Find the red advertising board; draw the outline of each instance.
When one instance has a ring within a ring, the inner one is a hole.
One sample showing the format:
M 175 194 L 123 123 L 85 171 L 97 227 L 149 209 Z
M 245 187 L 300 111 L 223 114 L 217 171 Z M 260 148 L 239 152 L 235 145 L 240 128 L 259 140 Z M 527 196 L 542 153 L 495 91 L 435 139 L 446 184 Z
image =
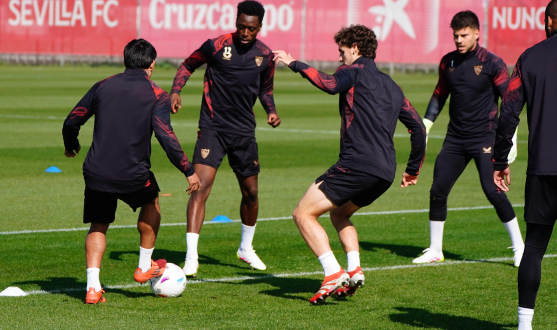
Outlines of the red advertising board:
M 235 31 L 236 7 L 239 0 L 197 0 L 193 1 L 179 0 L 142 0 L 141 11 L 141 36 L 153 43 L 159 54 L 164 57 L 184 58 L 200 47 L 202 43 L 208 39 Z M 300 55 L 301 41 L 301 24 L 302 0 L 263 0 L 266 11 L 263 23 L 263 28 L 257 37 L 273 49 L 286 48 L 296 57 Z
M 489 14 L 489 36 L 488 43 L 489 49 L 501 57 L 509 65 L 514 65 L 523 51 L 546 38 L 544 28 L 544 21 L 545 9 L 548 3 L 548 0 L 490 0 Z
M 136 22 L 137 0 L 1 0 L 0 5 L 0 53 L 72 54 L 121 55 L 126 42 L 136 37 Z

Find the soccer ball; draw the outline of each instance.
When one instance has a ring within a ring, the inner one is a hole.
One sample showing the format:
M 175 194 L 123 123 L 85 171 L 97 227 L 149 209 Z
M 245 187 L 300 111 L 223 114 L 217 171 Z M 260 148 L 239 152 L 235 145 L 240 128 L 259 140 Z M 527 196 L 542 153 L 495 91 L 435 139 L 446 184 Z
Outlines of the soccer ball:
M 186 278 L 181 268 L 173 263 L 167 263 L 165 270 L 161 276 L 150 279 L 150 286 L 152 291 L 156 296 L 163 297 L 178 297 L 184 290 L 186 286 Z

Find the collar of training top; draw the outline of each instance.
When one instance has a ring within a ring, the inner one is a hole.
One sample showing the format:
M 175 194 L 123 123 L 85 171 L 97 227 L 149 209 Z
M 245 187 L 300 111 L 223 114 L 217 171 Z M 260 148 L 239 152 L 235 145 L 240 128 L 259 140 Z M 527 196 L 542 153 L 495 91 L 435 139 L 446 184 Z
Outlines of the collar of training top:
M 147 76 L 145 69 L 137 68 L 134 69 L 126 68 L 124 72 L 124 74 L 134 75 L 143 76 Z
M 374 60 L 369 57 L 365 56 L 361 56 L 352 63 L 354 64 L 363 64 L 371 61 L 372 65 L 375 65 Z

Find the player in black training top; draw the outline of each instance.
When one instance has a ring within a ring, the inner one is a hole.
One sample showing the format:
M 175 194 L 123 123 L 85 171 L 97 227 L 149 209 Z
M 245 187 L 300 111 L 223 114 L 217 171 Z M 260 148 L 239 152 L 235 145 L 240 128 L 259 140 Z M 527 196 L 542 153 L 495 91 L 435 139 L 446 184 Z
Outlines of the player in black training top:
M 275 59 L 288 65 L 294 72 L 298 72 L 318 88 L 330 94 L 340 94 L 339 109 L 341 120 L 341 142 L 339 160 L 311 185 L 294 211 L 293 218 L 306 242 L 322 264 L 326 276 L 320 289 L 309 301 L 314 304 L 321 302 L 333 293 L 352 295 L 366 280 L 360 266 L 358 235 L 349 218 L 360 208 L 371 204 L 391 186 L 396 172 L 396 164 L 393 137 L 398 119 L 406 126 L 411 136 L 412 149 L 406 170 L 403 175 L 401 187 L 406 187 L 417 183 L 419 171 L 425 157 L 425 130 L 420 117 L 400 89 L 389 76 L 378 70 L 374 62 L 377 46 L 376 36 L 373 31 L 362 25 L 353 25 L 348 28 L 343 28 L 334 36 L 339 48 L 341 65 L 333 76 L 320 72 L 304 63 L 294 59 L 283 51 L 277 51 Z M 332 222 L 337 231 L 348 260 L 347 273 L 342 269 L 331 250 L 327 234 L 316 218 L 329 211 Z
M 81 148 L 78 138 L 80 127 L 94 115 L 95 119 L 92 144 L 83 165 L 83 173 L 86 184 L 83 223 L 92 223 L 85 242 L 87 273 L 87 288 L 86 303 L 94 304 L 105 301 L 99 278 L 100 266 L 106 247 L 106 233 L 109 225 L 114 221 L 118 198 L 135 210 L 141 208 L 137 224 L 140 235 L 140 251 L 139 264 L 134 274 L 134 279 L 138 282 L 143 283 L 154 277 L 161 275 L 166 265 L 164 260 L 152 261 L 151 259 L 161 218 L 158 197 L 159 188 L 156 179 L 150 170 L 151 138 L 153 132 L 173 165 L 186 175 L 189 185 L 188 191 L 192 193 L 199 189 L 200 183 L 192 165 L 182 150 L 170 124 L 170 102 L 168 94 L 155 84 L 150 78 L 155 66 L 156 50 L 147 40 L 137 39 L 127 44 L 124 51 L 125 71 L 96 83 L 73 109 L 64 122 L 63 135 L 66 157 L 75 157 Z
M 509 75 L 506 66 L 502 59 L 478 45 L 479 35 L 479 22 L 477 17 L 472 11 L 464 11 L 456 14 L 450 22 L 457 50 L 447 54 L 442 58 L 439 68 L 439 78 L 437 86 L 429 103 L 424 119 L 424 123 L 428 132 L 438 116 L 450 94 L 449 114 L 450 118 L 446 138 L 435 163 L 433 184 L 430 193 L 430 247 L 424 250 L 424 254 L 412 261 L 419 264 L 444 261 L 442 246 L 444 225 L 447 217 L 447 200 L 451 189 L 470 161 L 474 159 L 484 193 L 495 209 L 497 214 L 507 230 L 511 239 L 515 266 L 519 265 L 524 247 L 522 237 L 514 211 L 505 193 L 495 186 L 492 179 L 493 165 L 491 159 L 497 124 L 498 98 L 504 95 L 509 81 Z
M 258 211 L 258 174 L 260 170 L 257 144 L 255 138 L 255 120 L 253 107 L 258 96 L 268 116 L 268 124 L 274 127 L 279 126 L 280 120 L 275 108 L 273 94 L 273 82 L 275 66 L 271 50 L 256 37 L 261 29 L 265 10 L 258 1 L 245 1 L 238 4 L 236 32 L 209 39 L 188 57 L 178 69 L 171 92 L 172 107 L 176 112 L 180 107 L 181 100 L 179 93 L 195 69 L 206 63 L 207 67 L 204 78 L 204 90 L 200 114 L 198 138 L 193 157 L 196 172 L 201 180 L 201 190 L 191 195 L 187 210 L 187 251 L 184 271 L 187 276 L 196 276 L 199 265 L 197 249 L 199 234 L 205 217 L 205 205 L 213 184 L 217 170 L 226 154 L 239 183 L 242 195 L 240 215 L 242 221 L 241 242 L 237 254 L 238 258 L 259 270 L 265 270 L 266 266 L 258 257 L 252 246 Z
M 526 50 L 519 58 L 513 72 L 506 95 L 503 97 L 493 159 L 494 163 L 494 182 L 504 191 L 509 191 L 505 178 L 510 185 L 510 169 L 507 162 L 507 156 L 513 144 L 512 136 L 520 120 L 519 116 L 525 103 L 527 106 L 527 116 L 529 128 L 527 177 L 525 188 L 525 200 L 524 217 L 527 224 L 524 254 L 518 272 L 518 285 L 519 299 L 518 304 L 519 330 L 531 330 L 536 298 L 541 279 L 541 263 L 550 240 L 557 216 L 557 155 L 555 151 L 557 113 L 555 109 L 557 102 L 557 67 L 555 59 L 557 52 L 557 1 L 553 0 L 547 5 L 545 13 L 545 26 L 547 39 Z

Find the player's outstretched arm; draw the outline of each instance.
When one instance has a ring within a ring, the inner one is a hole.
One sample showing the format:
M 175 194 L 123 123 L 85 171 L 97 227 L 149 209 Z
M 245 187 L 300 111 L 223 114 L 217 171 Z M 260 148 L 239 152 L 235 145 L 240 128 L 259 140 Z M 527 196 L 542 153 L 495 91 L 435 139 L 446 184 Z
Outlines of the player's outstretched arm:
M 66 157 L 71 158 L 75 157 L 79 152 L 81 148 L 78 137 L 81 126 L 86 123 L 89 118 L 94 114 L 93 107 L 93 101 L 95 97 L 95 93 L 100 84 L 101 83 L 96 83 L 72 110 L 65 120 L 63 126 L 62 132 L 65 149 L 64 153 Z
M 311 82 L 315 86 L 323 91 L 333 95 L 348 90 L 354 86 L 356 78 L 356 75 L 353 68 L 345 65 L 338 68 L 334 75 L 330 75 L 319 71 L 303 62 L 297 61 L 289 54 L 282 50 L 272 51 L 275 55 L 274 60 L 277 63 L 282 62 L 295 72 L 299 72 L 302 76 Z
M 183 87 L 189 79 L 191 75 L 197 68 L 206 63 L 209 62 L 212 57 L 213 44 L 211 40 L 207 40 L 200 48 L 195 51 L 187 58 L 183 62 L 178 69 L 174 79 L 170 95 L 171 101 L 171 109 L 172 113 L 177 113 L 181 107 L 181 100 L 180 93 Z
M 407 163 L 406 174 L 417 177 L 425 159 L 426 143 L 426 130 L 421 118 L 410 102 L 403 95 L 402 107 L 400 111 L 398 119 L 406 126 L 410 134 L 411 144 L 411 152 Z M 404 182 L 404 176 L 403 178 L 403 184 Z
M 439 76 L 437 85 L 431 98 L 429 103 L 425 114 L 423 120 L 424 125 L 426 129 L 426 134 L 428 134 L 434 122 L 437 118 L 444 106 L 449 95 L 449 90 L 448 85 L 446 81 L 444 71 L 446 66 L 444 58 L 440 63 L 439 70 Z M 426 137 L 426 144 L 427 142 L 427 135 Z

